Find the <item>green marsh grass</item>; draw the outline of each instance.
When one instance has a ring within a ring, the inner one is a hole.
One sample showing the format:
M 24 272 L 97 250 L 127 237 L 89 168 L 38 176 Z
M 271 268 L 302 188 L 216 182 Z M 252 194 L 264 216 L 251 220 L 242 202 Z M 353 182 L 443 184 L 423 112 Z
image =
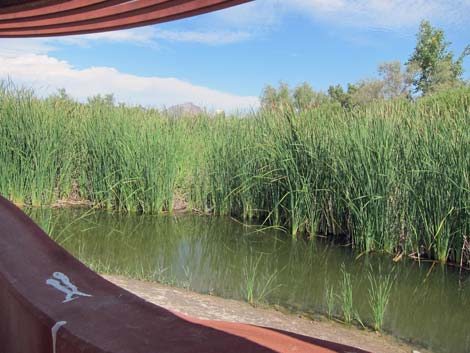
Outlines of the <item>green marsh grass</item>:
M 190 209 L 236 217 L 245 221 L 283 229 L 294 237 L 305 235 L 339 239 L 361 252 L 382 252 L 394 255 L 402 254 L 459 264 L 464 237 L 470 233 L 470 89 L 462 89 L 423 98 L 415 102 L 404 100 L 378 102 L 348 110 L 329 104 L 304 112 L 292 110 L 254 112 L 247 116 L 212 117 L 208 114 L 177 119 L 153 109 L 112 105 L 104 100 L 92 100 L 88 103 L 80 103 L 58 96 L 40 100 L 31 92 L 3 84 L 0 90 L 0 193 L 18 204 L 49 205 L 59 199 L 76 198 L 93 202 L 94 206 L 126 212 L 151 213 L 172 212 L 175 195 L 184 198 Z
M 330 285 L 328 281 L 326 281 L 325 284 L 325 298 L 327 311 L 326 312 L 329 319 L 332 319 L 334 315 L 335 307 L 336 303 L 335 300 L 336 298 L 333 285 Z
M 281 271 L 277 270 L 270 274 L 264 276 L 261 272 L 260 265 L 264 254 L 259 254 L 256 258 L 252 256 L 247 257 L 244 262 L 243 270 L 243 284 L 242 291 L 247 302 L 253 305 L 265 301 L 267 296 L 279 288 L 280 284 L 275 283 L 278 276 Z
M 343 315 L 344 322 L 347 324 L 351 324 L 354 318 L 355 318 L 355 314 L 353 304 L 353 292 L 351 278 L 351 274 L 346 271 L 344 264 L 341 267 L 341 273 L 340 292 L 339 296 Z
M 382 329 L 385 311 L 390 298 L 392 288 L 394 282 L 394 278 L 391 273 L 384 274 L 379 267 L 378 275 L 374 275 L 370 270 L 368 274 L 369 284 L 369 300 L 373 316 L 374 328 L 376 331 L 380 331 Z

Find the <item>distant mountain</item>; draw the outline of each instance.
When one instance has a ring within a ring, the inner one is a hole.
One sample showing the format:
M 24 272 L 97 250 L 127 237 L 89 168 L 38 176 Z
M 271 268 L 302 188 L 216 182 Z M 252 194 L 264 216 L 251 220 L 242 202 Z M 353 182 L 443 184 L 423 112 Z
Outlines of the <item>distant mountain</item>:
M 190 102 L 180 104 L 169 107 L 167 110 L 168 113 L 177 117 L 190 116 L 192 116 L 200 114 L 204 112 L 204 110 L 200 107 Z

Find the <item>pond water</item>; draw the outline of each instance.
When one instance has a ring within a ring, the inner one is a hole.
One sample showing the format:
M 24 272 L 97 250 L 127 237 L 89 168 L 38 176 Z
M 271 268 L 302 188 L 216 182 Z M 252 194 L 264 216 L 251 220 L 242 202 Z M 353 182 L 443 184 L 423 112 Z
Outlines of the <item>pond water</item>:
M 369 298 L 369 272 L 377 277 L 380 267 L 382 275 L 390 273 L 394 281 L 384 319 L 383 331 L 438 352 L 470 352 L 470 280 L 467 274 L 461 275 L 455 268 L 408 261 L 394 263 L 390 257 L 381 255 L 359 255 L 348 249 L 316 241 L 294 240 L 279 232 L 248 227 L 227 218 L 185 215 L 181 216 L 152 216 L 124 215 L 111 212 L 70 209 L 53 210 L 47 209 L 25 210 L 36 221 L 60 244 L 78 258 L 97 271 L 118 274 L 185 287 L 197 292 L 208 293 L 228 298 L 246 300 L 251 292 L 253 300 L 281 306 L 292 311 L 314 316 L 327 313 L 326 285 L 333 286 L 336 295 L 334 316 L 342 318 L 340 299 L 341 265 L 351 275 L 353 290 L 353 306 L 363 323 L 369 326 L 373 324 Z

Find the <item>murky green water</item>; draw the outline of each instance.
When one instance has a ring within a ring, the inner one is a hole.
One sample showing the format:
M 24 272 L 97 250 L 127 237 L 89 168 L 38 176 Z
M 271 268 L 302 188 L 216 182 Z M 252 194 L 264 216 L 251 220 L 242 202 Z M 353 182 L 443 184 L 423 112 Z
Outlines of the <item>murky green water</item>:
M 386 332 L 427 347 L 437 352 L 470 352 L 470 280 L 468 275 L 460 276 L 457 270 L 439 265 L 432 268 L 429 264 L 406 261 L 396 264 L 387 256 L 373 255 L 358 257 L 350 249 L 327 245 L 319 242 L 295 241 L 275 231 L 256 232 L 256 228 L 246 227 L 226 218 L 187 216 L 148 216 L 122 215 L 105 212 L 92 212 L 84 210 L 30 210 L 31 217 L 52 233 L 56 240 L 73 254 L 96 270 L 155 280 L 189 288 L 195 291 L 238 299 L 246 299 L 250 278 L 255 280 L 254 299 L 264 301 L 308 314 L 326 313 L 325 282 L 333 284 L 339 296 L 340 268 L 343 263 L 352 277 L 354 307 L 363 322 L 368 324 L 372 323 L 368 297 L 369 282 L 368 275 L 371 268 L 376 272 L 380 265 L 383 272 L 391 272 L 396 277 L 385 316 L 384 328 Z M 341 317 L 341 309 L 337 299 L 336 316 Z

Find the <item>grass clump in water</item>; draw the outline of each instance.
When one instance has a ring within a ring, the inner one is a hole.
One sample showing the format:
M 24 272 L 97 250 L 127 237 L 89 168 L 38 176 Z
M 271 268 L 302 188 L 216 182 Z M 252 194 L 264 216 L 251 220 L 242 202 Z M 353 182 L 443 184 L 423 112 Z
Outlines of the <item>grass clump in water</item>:
M 327 311 L 327 315 L 329 319 L 332 319 L 334 314 L 335 306 L 335 296 L 334 289 L 333 285 L 330 285 L 328 281 L 325 281 L 325 298 Z
M 390 298 L 391 292 L 393 286 L 394 278 L 391 273 L 383 274 L 381 268 L 379 268 L 378 275 L 374 275 L 370 270 L 368 274 L 369 284 L 369 300 L 373 316 L 374 328 L 377 331 L 382 330 L 385 311 Z
M 342 276 L 340 286 L 340 299 L 343 316 L 345 323 L 351 324 L 354 318 L 353 298 L 353 294 L 351 278 L 351 274 L 346 271 L 344 262 L 341 267 L 341 274 Z
M 282 285 L 279 284 L 275 285 L 276 279 L 281 271 L 277 270 L 266 276 L 261 275 L 260 263 L 264 254 L 260 254 L 256 259 L 252 256 L 246 258 L 243 267 L 243 286 L 242 291 L 244 294 L 246 301 L 252 305 L 265 301 L 267 296 L 276 290 Z

